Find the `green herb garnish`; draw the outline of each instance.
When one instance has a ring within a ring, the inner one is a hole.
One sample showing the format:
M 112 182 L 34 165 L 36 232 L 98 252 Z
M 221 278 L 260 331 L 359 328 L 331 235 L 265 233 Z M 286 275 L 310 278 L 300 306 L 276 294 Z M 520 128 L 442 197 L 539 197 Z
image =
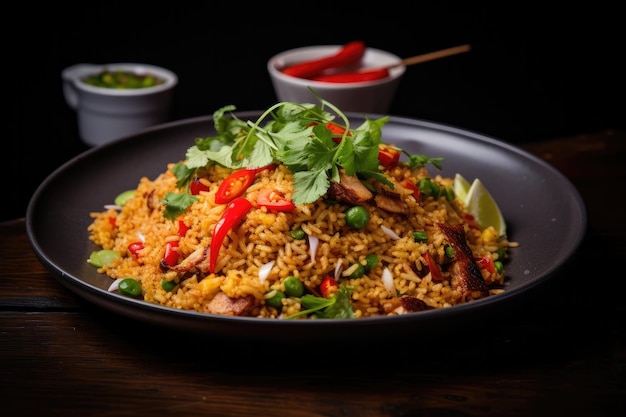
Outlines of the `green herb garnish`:
M 292 199 L 295 204 L 307 204 L 316 201 L 327 193 L 331 180 L 339 182 L 339 169 L 343 169 L 349 177 L 355 175 L 362 179 L 372 178 L 393 188 L 393 185 L 379 170 L 378 150 L 382 135 L 382 127 L 390 120 L 388 115 L 375 120 L 368 118 L 358 127 L 352 128 L 346 115 L 329 102 L 316 95 L 322 106 L 307 103 L 281 102 L 270 107 L 254 122 L 241 120 L 231 113 L 237 108 L 231 105 L 220 108 L 212 116 L 217 135 L 203 138 L 197 138 L 194 145 L 186 151 L 186 162 L 177 163 L 173 170 L 179 188 L 188 188 L 190 182 L 197 171 L 216 164 L 233 169 L 244 168 L 259 168 L 278 162 L 287 166 L 294 175 L 294 192 Z M 166 218 L 174 218 L 194 202 L 194 198 L 178 198 L 171 192 L 163 201 L 166 206 Z M 408 157 L 408 164 L 414 168 L 430 163 L 440 169 L 443 158 L 431 158 L 421 155 L 411 155 L 401 149 Z M 332 141 L 332 133 L 326 126 L 330 121 L 346 129 L 340 143 Z M 334 121 L 338 116 L 342 122 Z
M 353 287 L 347 287 L 341 284 L 336 292 L 329 298 L 319 297 L 308 294 L 301 297 L 301 302 L 305 309 L 286 318 L 291 319 L 302 315 L 315 314 L 318 318 L 337 319 L 347 319 L 354 318 L 354 312 L 350 300 L 350 295 L 353 290 Z

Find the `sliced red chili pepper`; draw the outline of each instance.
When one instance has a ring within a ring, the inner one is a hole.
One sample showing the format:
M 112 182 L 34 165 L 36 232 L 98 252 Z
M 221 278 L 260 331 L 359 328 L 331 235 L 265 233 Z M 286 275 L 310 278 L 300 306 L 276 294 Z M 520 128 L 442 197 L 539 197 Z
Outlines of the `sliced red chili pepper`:
M 401 151 L 390 145 L 383 144 L 379 144 L 379 150 L 378 159 L 381 164 L 386 167 L 391 167 L 397 165 L 401 155 Z
M 141 251 L 144 247 L 144 246 L 143 242 L 139 241 L 138 242 L 134 242 L 129 244 L 128 247 L 129 252 L 137 259 L 139 258 L 139 251 Z
M 220 185 L 215 196 L 215 202 L 218 204 L 225 204 L 238 197 L 251 185 L 254 180 L 257 170 L 255 169 L 241 169 L 230 174 Z
M 327 121 L 326 126 L 331 132 L 332 133 L 338 135 L 343 135 L 345 132 L 345 128 L 336 124 L 332 122 L 328 122 Z
M 317 81 L 333 83 L 348 83 L 372 81 L 387 78 L 390 74 L 388 68 L 378 68 L 380 69 L 364 70 L 353 72 L 349 72 L 329 74 L 315 76 L 310 79 Z
M 178 228 L 177 232 L 178 236 L 183 237 L 184 237 L 186 233 L 189 229 L 190 227 L 185 224 L 183 220 L 178 220 Z
M 296 77 L 303 78 L 307 78 L 314 77 L 320 74 L 325 70 L 333 68 L 340 68 L 358 62 L 363 56 L 366 50 L 366 46 L 364 42 L 360 41 L 353 41 L 344 45 L 334 54 L 311 60 L 291 65 L 281 70 L 285 74 Z
M 332 122 L 327 122 L 326 127 L 330 130 L 333 135 L 332 139 L 335 143 L 339 144 L 340 143 L 345 132 L 345 128 L 336 124 Z M 348 136 L 352 136 L 350 132 L 348 132 Z
M 329 298 L 338 288 L 338 284 L 334 278 L 330 276 L 326 276 L 323 280 L 321 284 L 319 289 L 321 294 L 324 298 Z
M 490 256 L 485 256 L 480 258 L 476 261 L 479 266 L 480 267 L 486 270 L 490 273 L 494 273 L 496 270 L 493 261 Z
M 295 209 L 295 205 L 291 199 L 286 198 L 284 194 L 278 190 L 268 189 L 263 189 L 258 192 L 257 198 L 257 205 L 262 207 L 266 207 L 269 209 L 277 211 L 291 211 Z
M 441 270 L 439 266 L 430 255 L 427 251 L 424 254 L 424 258 L 426 259 L 431 275 L 432 281 L 435 282 L 439 282 L 443 280 L 443 275 Z
M 256 173 L 261 172 L 265 170 L 272 170 L 276 168 L 277 166 L 277 164 L 270 164 L 268 165 L 260 168 L 256 168 L 255 171 Z
M 198 177 L 194 177 L 190 184 L 190 193 L 193 195 L 197 195 L 202 191 L 208 191 L 209 187 L 205 184 L 202 183 Z
M 166 242 L 164 255 L 163 260 L 167 265 L 172 266 L 176 265 L 178 262 L 178 253 L 179 241 L 170 241 Z
M 412 193 L 416 200 L 419 200 L 421 193 L 420 189 L 417 186 L 417 185 L 410 180 L 409 179 L 405 179 L 402 183 L 403 186 L 408 189 L 412 191 Z
M 238 197 L 230 202 L 216 225 L 214 230 L 210 248 L 209 271 L 213 272 L 216 264 L 220 249 L 225 238 L 229 231 L 243 220 L 252 207 L 252 204 L 246 198 Z

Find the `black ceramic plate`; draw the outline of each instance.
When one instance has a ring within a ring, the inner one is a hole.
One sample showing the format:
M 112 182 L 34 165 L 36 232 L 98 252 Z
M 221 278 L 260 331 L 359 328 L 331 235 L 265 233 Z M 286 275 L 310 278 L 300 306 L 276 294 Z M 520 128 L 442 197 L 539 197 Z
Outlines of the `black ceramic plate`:
M 107 291 L 112 279 L 98 273 L 87 261 L 90 253 L 98 248 L 88 240 L 87 226 L 91 223 L 90 212 L 99 211 L 123 190 L 135 188 L 141 176 L 153 178 L 165 170 L 167 163 L 181 160 L 196 138 L 215 135 L 212 118 L 207 116 L 164 124 L 137 134 L 85 152 L 60 167 L 41 184 L 29 203 L 26 219 L 28 237 L 39 259 L 67 288 L 87 300 L 113 312 L 157 325 L 223 337 L 268 338 L 274 340 L 318 341 L 329 338 L 385 337 L 399 332 L 405 336 L 436 326 L 453 324 L 479 313 L 489 313 L 555 275 L 575 252 L 584 237 L 587 219 L 585 206 L 578 192 L 564 176 L 545 162 L 514 146 L 486 136 L 454 127 L 413 119 L 394 117 L 383 128 L 384 141 L 405 148 L 410 152 L 444 158 L 442 174 L 451 177 L 458 172 L 470 181 L 479 177 L 497 201 L 507 222 L 509 240 L 519 242 L 520 247 L 511 250 L 511 259 L 507 266 L 506 291 L 502 294 L 445 309 L 435 310 L 399 316 L 343 320 L 277 320 L 221 316 L 172 309 L 129 298 Z M 261 112 L 239 112 L 237 116 L 244 120 L 255 120 Z M 363 115 L 349 113 L 352 122 L 358 124 L 364 120 Z

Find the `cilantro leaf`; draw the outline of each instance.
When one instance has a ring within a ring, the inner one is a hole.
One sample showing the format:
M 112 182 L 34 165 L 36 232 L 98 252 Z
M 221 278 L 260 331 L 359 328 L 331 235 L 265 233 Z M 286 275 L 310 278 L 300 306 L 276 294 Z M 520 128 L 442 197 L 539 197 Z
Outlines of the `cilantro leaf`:
M 325 170 L 315 170 L 299 171 L 294 174 L 294 194 L 292 195 L 292 199 L 295 204 L 308 204 L 316 201 L 327 192 L 330 185 L 328 176 Z
M 170 220 L 174 220 L 180 215 L 184 213 L 187 208 L 199 199 L 187 193 L 177 193 L 169 192 L 162 200 L 162 204 L 166 205 L 163 213 L 164 217 Z

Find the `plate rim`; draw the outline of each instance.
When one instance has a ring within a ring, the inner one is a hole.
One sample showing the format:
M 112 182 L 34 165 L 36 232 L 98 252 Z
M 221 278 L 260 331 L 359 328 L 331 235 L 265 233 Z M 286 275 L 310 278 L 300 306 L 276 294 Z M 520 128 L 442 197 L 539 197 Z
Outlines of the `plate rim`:
M 548 281 L 566 266 L 578 251 L 586 234 L 588 223 L 586 206 L 579 192 L 569 179 L 549 163 L 513 144 L 482 133 L 448 124 L 423 119 L 400 116 L 365 113 L 345 112 L 350 119 L 376 118 L 390 116 L 387 125 L 399 124 L 439 131 L 456 136 L 468 137 L 497 148 L 503 148 L 542 167 L 570 188 L 572 198 L 579 212 L 579 226 L 567 258 L 551 270 L 521 287 L 508 290 L 503 293 L 444 309 L 431 310 L 413 314 L 352 319 L 312 320 L 285 320 L 214 315 L 187 310 L 180 310 L 129 298 L 113 293 L 103 296 L 103 290 L 65 271 L 48 256 L 41 245 L 35 226 L 34 217 L 37 205 L 49 186 L 69 168 L 108 149 L 116 148 L 156 132 L 173 131 L 186 126 L 213 122 L 213 114 L 177 120 L 154 126 L 105 144 L 91 148 L 70 159 L 49 174 L 37 188 L 28 204 L 26 215 L 26 230 L 28 239 L 37 257 L 59 282 L 69 290 L 94 304 L 122 315 L 132 314 L 134 318 L 159 325 L 165 317 L 168 325 L 187 331 L 196 332 L 199 321 L 204 326 L 208 320 L 214 325 L 206 326 L 209 334 L 233 337 L 246 337 L 228 329 L 228 327 L 251 328 L 258 325 L 275 327 L 283 331 L 287 329 L 301 329 L 296 333 L 301 339 L 312 329 L 320 327 L 324 329 L 340 327 L 342 331 L 349 328 L 344 334 L 352 338 L 371 332 L 372 325 L 379 330 L 386 327 L 391 331 L 416 322 L 434 325 L 453 316 L 463 316 L 469 312 L 481 313 L 495 305 L 503 305 L 523 292 L 530 292 Z M 232 111 L 234 115 L 243 119 L 257 117 L 264 111 Z M 188 146 L 192 146 L 193 138 L 189 138 Z M 361 330 L 370 327 L 365 333 Z

